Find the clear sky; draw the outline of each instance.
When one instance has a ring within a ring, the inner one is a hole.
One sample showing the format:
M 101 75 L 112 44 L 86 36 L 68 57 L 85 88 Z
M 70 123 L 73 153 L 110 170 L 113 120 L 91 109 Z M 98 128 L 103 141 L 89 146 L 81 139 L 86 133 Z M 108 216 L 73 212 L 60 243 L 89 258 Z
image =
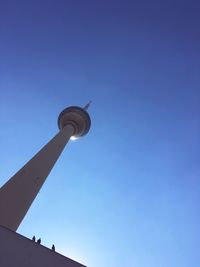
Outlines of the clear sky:
M 0 2 L 0 148 L 0 181 L 1 185 L 22 166 L 51 138 L 57 133 L 57 118 L 62 109 L 70 105 L 84 105 L 90 100 L 94 100 L 90 110 L 92 125 L 90 133 L 80 140 L 69 143 L 46 182 L 17 232 L 31 238 L 35 235 L 42 238 L 42 244 L 49 247 L 54 243 L 58 251 L 91 267 L 200 267 L 200 207 L 200 127 L 199 123 L 200 103 L 200 1 L 154 0 L 121 1 L 85 0 L 37 0 L 21 1 L 8 0 Z

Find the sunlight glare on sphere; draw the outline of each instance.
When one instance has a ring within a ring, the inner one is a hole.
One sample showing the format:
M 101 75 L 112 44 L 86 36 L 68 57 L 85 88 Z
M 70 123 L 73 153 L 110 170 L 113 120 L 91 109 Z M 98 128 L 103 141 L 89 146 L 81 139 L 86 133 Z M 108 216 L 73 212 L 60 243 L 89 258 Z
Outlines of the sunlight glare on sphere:
M 78 137 L 73 136 L 69 139 L 73 141 L 74 141 L 78 139 Z

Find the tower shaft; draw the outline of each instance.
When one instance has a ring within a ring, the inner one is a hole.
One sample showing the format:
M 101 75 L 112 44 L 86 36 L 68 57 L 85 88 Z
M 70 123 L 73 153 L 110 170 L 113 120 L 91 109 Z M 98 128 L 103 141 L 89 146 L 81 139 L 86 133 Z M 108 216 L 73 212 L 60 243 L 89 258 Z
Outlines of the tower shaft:
M 47 177 L 65 146 L 74 132 L 74 128 L 72 125 L 68 124 L 54 137 L 29 161 L 5 184 L 0 188 L 0 224 L 14 231 L 16 231 L 24 217 Z

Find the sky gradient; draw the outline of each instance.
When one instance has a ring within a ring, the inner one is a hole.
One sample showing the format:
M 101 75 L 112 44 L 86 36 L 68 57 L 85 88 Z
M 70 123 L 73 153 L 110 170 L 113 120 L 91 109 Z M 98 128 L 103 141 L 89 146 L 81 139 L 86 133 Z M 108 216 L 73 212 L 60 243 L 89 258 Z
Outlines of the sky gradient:
M 45 143 L 57 133 L 57 117 L 64 108 L 71 105 L 84 105 L 90 100 L 94 101 L 89 110 L 93 124 L 88 135 L 79 140 L 69 143 L 47 180 L 17 232 L 31 238 L 35 235 L 42 238 L 42 244 L 49 247 L 54 243 L 57 251 L 90 267 L 200 267 L 200 212 L 199 208 L 200 198 L 200 127 L 199 123 L 200 109 L 200 17 L 200 3 L 196 1 L 121 1 L 89 1 L 39 0 L 21 1 L 8 0 L 0 2 L 0 120 L 1 124 L 0 186 L 29 160 Z

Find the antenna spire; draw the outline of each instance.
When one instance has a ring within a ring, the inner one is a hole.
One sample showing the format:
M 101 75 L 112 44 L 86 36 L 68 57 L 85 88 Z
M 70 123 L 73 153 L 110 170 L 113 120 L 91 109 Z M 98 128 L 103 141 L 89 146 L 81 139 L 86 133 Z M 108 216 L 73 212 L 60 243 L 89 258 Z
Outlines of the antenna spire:
M 86 110 L 88 109 L 92 102 L 93 101 L 89 101 L 85 106 L 83 109 Z

